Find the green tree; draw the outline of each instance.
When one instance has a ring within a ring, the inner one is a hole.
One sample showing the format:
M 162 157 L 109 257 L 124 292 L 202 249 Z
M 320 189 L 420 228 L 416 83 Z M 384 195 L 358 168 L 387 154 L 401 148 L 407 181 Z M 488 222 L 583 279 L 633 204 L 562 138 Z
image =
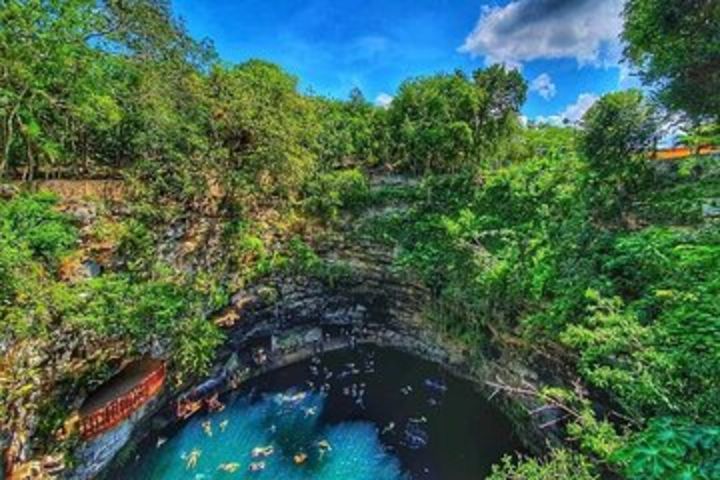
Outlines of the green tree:
M 297 92 L 297 79 L 275 65 L 260 60 L 253 60 L 233 67 L 214 66 L 207 79 L 206 94 L 206 107 L 209 114 L 208 128 L 214 164 L 209 165 L 209 169 L 216 169 L 217 178 L 223 179 L 228 195 L 234 195 L 249 190 L 263 193 L 275 193 L 285 196 L 295 196 L 315 167 L 315 156 L 312 150 L 316 129 L 312 101 Z
M 520 75 L 514 71 L 507 71 L 502 67 L 492 67 L 491 69 L 475 71 L 472 80 L 462 73 L 444 74 L 410 80 L 402 84 L 387 113 L 386 125 L 390 139 L 389 152 L 391 159 L 402 167 L 416 173 L 439 172 L 456 172 L 477 165 L 483 155 L 492 152 L 503 138 L 512 133 L 512 127 L 517 121 L 518 109 L 524 98 L 526 86 Z
M 720 123 L 706 123 L 690 128 L 683 134 L 679 137 L 679 142 L 695 151 L 696 151 L 705 146 L 715 146 L 720 145 Z
M 670 108 L 683 110 L 696 117 L 710 116 L 716 119 L 720 118 L 720 4 L 715 0 L 629 0 L 625 7 L 625 25 L 623 37 L 627 44 L 625 55 L 639 68 L 642 79 L 648 84 L 656 86 L 660 100 Z
M 479 69 L 473 73 L 474 82 L 482 91 L 486 92 L 487 100 L 480 118 L 476 126 L 476 135 L 482 135 L 487 147 L 491 147 L 493 143 L 507 135 L 517 123 L 517 115 L 526 99 L 527 93 L 527 85 L 521 74 L 516 69 L 508 69 L 500 65 L 494 65 L 485 70 Z
M 618 214 L 621 208 L 626 205 L 631 196 L 643 179 L 646 153 L 655 145 L 658 128 L 658 119 L 656 111 L 652 104 L 647 101 L 639 90 L 629 90 L 605 95 L 588 110 L 582 119 L 582 130 L 579 141 L 579 148 L 590 168 L 589 181 L 587 190 L 595 206 L 612 215 Z
M 323 168 L 333 168 L 355 164 L 375 164 L 379 147 L 378 138 L 377 117 L 382 114 L 380 110 L 368 103 L 359 89 L 354 89 L 350 94 L 349 101 L 343 101 L 321 98 L 316 99 L 318 120 L 321 124 L 317 139 L 317 145 L 319 161 Z
M 31 178 L 39 169 L 50 175 L 71 167 L 76 173 L 81 169 L 87 170 L 95 164 L 126 165 L 127 159 L 154 157 L 165 153 L 169 144 L 192 137 L 183 132 L 173 136 L 169 124 L 177 130 L 184 125 L 193 125 L 178 107 L 178 98 L 185 92 L 179 79 L 213 57 L 211 48 L 190 38 L 182 25 L 172 17 L 168 1 L 160 0 L 106 1 L 80 0 L 9 0 L 0 4 L 0 56 L 3 60 L 0 64 L 0 176 L 7 175 L 9 169 L 23 168 L 23 177 Z

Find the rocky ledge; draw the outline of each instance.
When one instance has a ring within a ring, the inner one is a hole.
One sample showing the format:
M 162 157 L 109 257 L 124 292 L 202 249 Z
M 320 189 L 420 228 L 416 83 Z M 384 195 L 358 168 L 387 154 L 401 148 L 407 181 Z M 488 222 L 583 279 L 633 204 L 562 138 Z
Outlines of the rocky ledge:
M 174 408 L 175 401 L 199 387 L 217 393 L 235 388 L 246 380 L 331 349 L 350 348 L 360 343 L 369 343 L 397 348 L 443 365 L 453 374 L 472 380 L 478 388 L 494 401 L 516 424 L 518 434 L 530 450 L 541 451 L 550 442 L 559 441 L 558 419 L 560 414 L 550 409 L 542 409 L 540 415 L 529 414 L 542 406 L 535 397 L 524 395 L 498 395 L 497 385 L 538 385 L 541 376 L 506 352 L 486 355 L 480 359 L 435 331 L 424 314 L 432 299 L 428 289 L 412 278 L 394 273 L 390 267 L 393 259 L 392 253 L 376 245 L 344 244 L 325 248 L 322 255 L 330 262 L 342 262 L 349 267 L 349 274 L 334 284 L 315 277 L 276 275 L 234 295 L 231 304 L 214 319 L 226 329 L 228 340 L 219 353 L 213 373 L 182 392 L 167 392 L 119 435 L 115 435 L 112 450 L 102 441 L 86 445 L 80 456 L 80 467 L 73 478 L 90 478 L 108 464 L 118 451 L 117 445 L 137 442 L 151 431 L 177 421 Z M 257 351 L 262 348 L 267 358 L 258 366 Z

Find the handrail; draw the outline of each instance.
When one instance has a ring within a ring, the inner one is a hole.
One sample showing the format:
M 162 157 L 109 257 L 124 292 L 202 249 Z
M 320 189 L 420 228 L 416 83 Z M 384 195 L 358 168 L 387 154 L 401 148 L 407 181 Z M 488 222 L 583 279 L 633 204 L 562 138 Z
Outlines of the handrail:
M 113 428 L 128 418 L 158 392 L 164 383 L 166 372 L 165 365 L 161 363 L 158 368 L 145 377 L 142 382 L 123 395 L 109 402 L 99 409 L 80 419 L 79 431 L 82 438 L 86 440 L 94 437 Z

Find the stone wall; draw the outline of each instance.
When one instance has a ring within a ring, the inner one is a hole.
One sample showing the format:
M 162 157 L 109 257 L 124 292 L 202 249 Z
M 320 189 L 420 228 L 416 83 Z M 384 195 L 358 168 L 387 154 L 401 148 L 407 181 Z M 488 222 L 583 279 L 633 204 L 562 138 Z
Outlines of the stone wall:
M 78 467 L 68 475 L 75 480 L 87 480 L 97 477 L 108 464 L 114 459 L 117 454 L 130 440 L 136 428 L 143 420 L 157 411 L 158 407 L 162 405 L 163 399 L 155 398 L 136 411 L 126 420 L 114 428 L 83 444 L 75 455 L 78 461 Z

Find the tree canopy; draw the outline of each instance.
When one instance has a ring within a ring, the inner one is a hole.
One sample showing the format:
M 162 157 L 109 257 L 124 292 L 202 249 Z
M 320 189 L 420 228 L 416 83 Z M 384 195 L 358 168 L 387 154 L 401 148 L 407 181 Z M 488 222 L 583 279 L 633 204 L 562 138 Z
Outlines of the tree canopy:
M 717 478 L 720 471 L 720 323 L 720 232 L 715 214 L 720 187 L 717 159 L 700 157 L 659 165 L 650 158 L 658 137 L 660 105 L 641 89 L 607 93 L 588 110 L 579 125 L 522 125 L 519 114 L 529 90 L 520 72 L 497 65 L 470 72 L 445 72 L 405 80 L 388 106 L 373 106 L 357 88 L 343 101 L 300 91 L 297 77 L 259 58 L 235 65 L 221 61 L 209 41 L 193 39 L 172 12 L 170 0 L 0 0 L 0 178 L 21 184 L 0 190 L 0 345 L 0 427 L 6 431 L 25 422 L 30 438 L 44 438 L 39 451 L 59 448 L 53 434 L 62 423 L 69 398 L 108 376 L 119 353 L 133 355 L 159 350 L 167 355 L 176 382 L 207 372 L 223 339 L 221 328 L 208 318 L 228 306 L 230 294 L 254 285 L 258 279 L 310 275 L 333 286 L 348 272 L 335 259 L 323 260 L 310 245 L 335 240 L 345 248 L 357 239 L 388 249 L 393 268 L 425 284 L 431 300 L 419 324 L 463 347 L 471 363 L 487 351 L 506 350 L 521 363 L 543 358 L 559 368 L 557 383 L 525 393 L 565 413 L 558 425 L 568 442 L 542 459 L 505 459 L 491 478 L 596 478 L 606 470 L 630 479 Z M 669 114 L 689 113 L 698 124 L 680 139 L 694 149 L 718 142 L 720 103 L 720 3 L 713 0 L 627 0 L 625 12 L 626 53 Z M 120 178 L 129 192 L 122 206 L 84 198 L 94 213 L 68 214 L 75 206 L 47 194 L 27 192 L 23 181 L 39 177 Z M 101 273 L 69 279 L 64 272 L 90 257 L 104 263 Z
M 720 4 L 715 0 L 629 0 L 625 6 L 625 20 L 623 37 L 627 44 L 624 55 L 638 67 L 641 78 L 649 85 L 656 87 L 659 99 L 671 109 L 680 109 L 696 117 L 720 118 Z

